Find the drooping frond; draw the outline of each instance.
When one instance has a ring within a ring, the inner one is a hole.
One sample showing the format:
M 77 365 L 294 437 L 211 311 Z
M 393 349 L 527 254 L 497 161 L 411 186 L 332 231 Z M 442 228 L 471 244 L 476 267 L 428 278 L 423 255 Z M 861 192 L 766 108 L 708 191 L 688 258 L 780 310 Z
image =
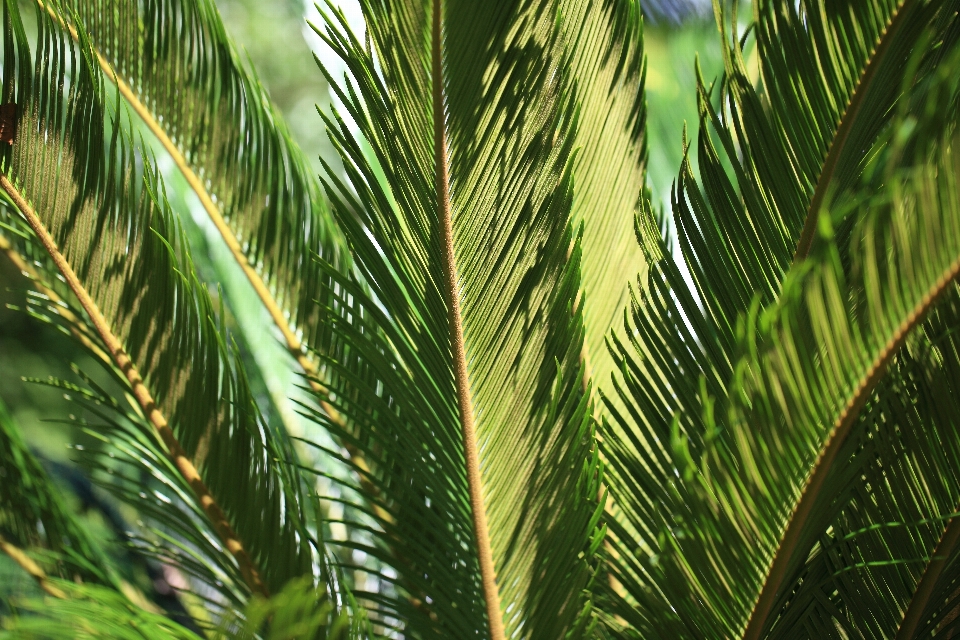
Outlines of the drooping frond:
M 862 155 L 850 154 L 824 174 L 828 153 L 837 137 L 842 127 L 846 141 L 856 131 L 854 148 L 863 149 L 888 120 L 895 100 L 909 70 L 907 60 L 918 37 L 932 23 L 933 33 L 926 42 L 943 41 L 950 14 L 940 2 L 900 3 L 842 3 L 829 6 L 812 0 L 787 7 L 768 1 L 756 5 L 758 45 L 762 85 L 754 88 L 742 53 L 744 44 L 728 31 L 736 21 L 720 11 L 718 16 L 724 41 L 725 75 L 719 85 L 719 111 L 710 98 L 718 91 L 700 87 L 701 130 L 698 139 L 699 185 L 689 162 L 684 162 L 673 197 L 673 215 L 681 254 L 652 268 L 647 285 L 655 304 L 645 307 L 643 324 L 630 339 L 645 358 L 645 365 L 635 373 L 647 388 L 633 391 L 646 397 L 630 421 L 654 430 L 657 442 L 670 443 L 672 429 L 687 435 L 694 453 L 700 448 L 705 432 L 698 396 L 725 397 L 737 353 L 736 324 L 759 292 L 764 305 L 778 299 L 783 277 L 793 260 L 815 194 L 838 176 L 848 186 L 864 167 Z M 635 464 L 661 464 L 644 460 L 648 446 L 617 427 L 621 420 L 611 420 L 611 437 L 633 441 Z M 871 116 L 860 121 L 860 110 L 844 108 L 865 99 L 855 97 L 878 81 L 882 80 L 871 96 Z M 665 251 L 653 237 L 653 254 Z M 895 21 L 902 26 L 890 32 L 884 26 Z M 931 55 L 926 67 L 935 67 L 938 55 Z M 684 278 L 686 271 L 694 288 L 690 290 Z M 607 393 L 615 404 L 618 394 Z
M 76 21 L 84 26 L 103 72 L 177 165 L 281 334 L 286 348 L 310 379 L 316 391 L 322 389 L 314 379 L 320 373 L 306 346 L 319 344 L 323 331 L 314 302 L 324 276 L 310 257 L 316 254 L 343 268 L 349 261 L 314 174 L 255 73 L 243 60 L 225 31 L 214 0 L 141 3 L 124 0 L 35 0 L 77 35 Z M 320 404 L 334 421 L 343 422 L 328 404 Z
M 890 638 L 898 627 L 908 639 L 931 618 L 935 628 L 943 616 L 924 615 L 925 603 L 947 603 L 952 589 L 950 562 L 956 556 L 940 541 L 960 505 L 960 492 L 952 479 L 960 455 L 955 438 L 957 426 L 957 368 L 955 336 L 958 323 L 958 290 L 953 286 L 888 366 L 888 372 L 869 399 L 824 482 L 827 497 L 809 526 L 815 541 L 807 557 L 788 573 L 771 611 L 768 637 L 787 638 L 805 637 L 812 629 L 834 638 L 839 627 L 862 637 Z M 930 583 L 929 595 L 921 594 L 921 576 Z M 933 594 L 945 567 L 947 576 L 939 586 L 946 593 Z M 906 609 L 916 607 L 917 612 L 909 617 Z
M 36 0 L 76 30 L 75 20 L 83 25 L 108 80 L 117 84 L 119 91 L 175 161 L 260 296 L 295 357 L 303 357 L 302 342 L 310 343 L 310 332 L 319 330 L 313 302 L 317 286 L 310 256 L 317 253 L 336 265 L 344 258 L 338 233 L 325 206 L 319 183 L 258 79 L 244 62 L 226 33 L 213 0 L 138 3 L 124 0 Z
M 361 549 L 382 559 L 396 574 L 379 576 L 401 591 L 356 594 L 380 605 L 380 617 L 394 616 L 405 633 L 425 637 L 558 637 L 581 634 L 590 622 L 588 597 L 598 504 L 599 480 L 581 368 L 582 309 L 576 305 L 582 244 L 573 229 L 577 92 L 572 77 L 567 37 L 580 31 L 576 19 L 593 20 L 578 2 L 444 2 L 363 2 L 371 46 L 357 41 L 332 12 L 323 35 L 348 65 L 350 81 L 337 90 L 370 150 L 353 137 L 343 119 L 329 121 L 330 138 L 340 148 L 350 185 L 328 174 L 330 197 L 364 283 L 339 278 L 337 304 L 326 309 L 334 340 L 325 362 L 331 373 L 331 403 L 358 426 L 356 444 L 366 451 L 389 518 L 379 517 L 378 544 Z M 580 45 L 606 46 L 585 35 Z M 602 53 L 584 54 L 584 60 L 603 60 Z
M 122 377 L 179 475 L 192 489 L 191 500 L 201 508 L 222 540 L 221 554 L 230 553 L 252 590 L 278 590 L 289 578 L 312 573 L 312 555 L 303 525 L 297 483 L 280 461 L 275 442 L 268 434 L 216 323 L 209 297 L 196 280 L 183 238 L 167 205 L 150 157 L 136 152 L 123 113 L 110 108 L 97 59 L 80 25 L 76 42 L 48 12 L 37 10 L 37 56 L 31 57 L 15 1 L 5 6 L 8 23 L 4 47 L 5 91 L 18 105 L 19 128 L 0 182 L 53 261 Z
M 912 637 L 921 620 L 930 620 L 929 597 L 944 603 L 948 594 L 933 595 L 950 583 L 948 522 L 959 506 L 960 491 L 951 480 L 958 456 L 954 443 L 956 428 L 956 360 L 951 358 L 958 319 L 956 312 L 958 290 L 950 284 L 942 298 L 890 363 L 875 392 L 871 394 L 831 468 L 826 469 L 817 516 L 806 528 L 818 538 L 810 551 L 800 550 L 807 559 L 782 576 L 779 588 L 770 580 L 764 590 L 777 593 L 767 625 L 771 635 L 792 637 L 798 629 L 837 626 L 868 637 L 892 637 L 892 630 L 899 627 L 898 637 Z M 876 145 L 874 179 L 867 184 L 864 194 L 882 192 L 900 181 L 895 171 L 876 171 L 876 167 L 916 166 L 953 147 L 956 139 L 958 84 L 954 69 L 960 53 L 956 48 L 909 99 L 898 106 L 899 117 Z M 952 167 L 941 165 L 938 170 L 949 174 Z M 915 206 L 936 206 L 929 199 Z M 853 248 L 861 241 L 855 233 Z M 946 580 L 938 580 L 946 568 Z M 862 304 L 862 296 L 852 304 Z

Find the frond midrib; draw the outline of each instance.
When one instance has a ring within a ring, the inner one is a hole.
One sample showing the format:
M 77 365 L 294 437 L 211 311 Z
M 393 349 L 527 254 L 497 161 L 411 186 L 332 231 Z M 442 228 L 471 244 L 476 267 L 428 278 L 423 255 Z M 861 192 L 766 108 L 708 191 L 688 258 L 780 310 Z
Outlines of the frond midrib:
M 108 351 L 115 365 L 128 381 L 132 395 L 137 401 L 144 415 L 166 447 L 167 453 L 176 468 L 193 490 L 199 504 L 211 522 L 226 548 L 236 561 L 247 584 L 253 592 L 268 596 L 268 592 L 260 577 L 258 570 L 222 509 L 211 494 L 195 466 L 186 454 L 141 376 L 135 364 L 126 352 L 121 342 L 116 336 L 94 300 L 80 281 L 69 262 L 59 250 L 55 241 L 37 214 L 19 191 L 4 174 L 0 173 L 0 185 L 7 193 L 28 223 L 62 275 L 67 285 L 76 297 Z
M 928 563 L 906 610 L 895 640 L 909 640 L 913 638 L 917 627 L 922 621 L 922 616 L 925 611 L 944 568 L 960 542 L 960 518 L 951 518 Z
M 946 269 L 901 323 L 874 359 L 838 416 L 823 446 L 784 530 L 760 593 L 756 601 L 742 637 L 746 640 L 759 640 L 798 546 L 803 530 L 843 444 L 858 416 L 860 410 L 884 375 L 887 366 L 912 331 L 949 286 L 960 274 L 960 257 Z
M 444 116 L 445 91 L 443 83 L 442 2 L 434 0 L 432 14 L 432 41 L 431 45 L 432 75 L 433 137 L 435 169 L 437 215 L 440 225 L 444 294 L 448 317 L 449 336 L 464 450 L 464 458 L 481 581 L 488 621 L 489 640 L 504 640 L 504 630 L 482 487 L 474 414 L 466 359 L 453 234 L 446 142 L 446 120 Z
M 46 286 L 37 272 L 4 236 L 0 234 L 0 249 L 20 272 L 31 281 L 38 292 L 47 297 L 51 303 L 57 307 L 57 312 L 69 325 L 70 334 L 103 363 L 112 366 L 112 360 L 94 340 L 87 327 L 64 302 L 57 292 Z

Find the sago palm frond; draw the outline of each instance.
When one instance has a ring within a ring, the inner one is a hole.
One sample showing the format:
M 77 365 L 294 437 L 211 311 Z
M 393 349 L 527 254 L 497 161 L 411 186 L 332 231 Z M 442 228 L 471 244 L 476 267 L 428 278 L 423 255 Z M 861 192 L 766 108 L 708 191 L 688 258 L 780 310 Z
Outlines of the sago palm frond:
M 324 276 L 310 256 L 318 254 L 331 263 L 343 266 L 350 262 L 321 192 L 320 184 L 253 70 L 243 60 L 225 30 L 213 0 L 140 3 L 123 0 L 35 0 L 65 25 L 76 38 L 78 23 L 86 31 L 106 79 L 114 83 L 126 103 L 174 161 L 281 335 L 284 346 L 312 381 L 320 372 L 307 347 L 322 342 L 323 329 L 314 299 Z M 324 403 L 324 408 L 335 421 L 339 417 Z
M 717 397 L 701 390 L 698 413 L 705 426 L 701 448 L 696 452 L 675 418 L 667 433 L 640 431 L 648 443 L 664 443 L 640 461 L 629 447 L 609 442 L 614 491 L 624 508 L 637 506 L 627 487 L 650 502 L 634 512 L 638 549 L 619 543 L 619 577 L 640 606 L 637 611 L 621 610 L 640 629 L 669 638 L 696 634 L 761 637 L 780 609 L 796 602 L 793 580 L 804 580 L 800 590 L 825 586 L 796 573 L 819 536 L 824 536 L 822 553 L 838 552 L 826 542 L 845 543 L 852 516 L 845 513 L 835 527 L 829 526 L 846 491 L 862 485 L 859 474 L 871 475 L 877 497 L 864 503 L 877 512 L 856 531 L 858 553 L 870 557 L 862 566 L 855 560 L 846 571 L 858 572 L 848 583 L 834 571 L 827 572 L 842 601 L 868 603 L 862 592 L 847 598 L 842 585 L 863 585 L 871 562 L 908 564 L 928 557 L 957 504 L 957 488 L 950 483 L 938 490 L 932 479 L 950 476 L 952 444 L 940 458 L 922 463 L 880 451 L 884 444 L 875 442 L 909 426 L 910 407 L 896 409 L 897 395 L 861 413 L 905 341 L 937 299 L 953 290 L 960 258 L 957 192 L 958 167 L 951 149 L 939 165 L 922 166 L 902 194 L 871 201 L 861 249 L 854 255 L 857 277 L 844 276 L 836 246 L 822 247 L 821 255 L 794 268 L 779 302 L 761 315 L 755 307 L 740 328 L 747 356 L 736 366 L 731 395 Z M 867 544 L 873 527 L 919 528 L 912 546 L 878 549 Z M 957 425 L 947 414 L 940 429 L 923 418 L 926 435 L 907 434 L 886 445 L 894 454 L 918 439 L 929 438 L 947 444 Z M 879 599 L 893 615 L 907 605 L 915 587 L 908 580 L 901 590 Z M 642 358 L 627 357 L 629 387 L 640 396 Z M 920 373 L 949 386 L 950 367 L 940 373 L 928 357 Z M 872 610 L 866 618 L 883 631 L 883 616 Z M 797 630 L 796 619 L 780 628 L 781 633 L 807 633 Z M 920 455 L 930 450 L 918 444 L 907 449 Z M 915 358 L 908 354 L 898 363 L 907 369 Z M 870 472 L 873 464 L 883 465 L 881 478 Z M 836 617 L 845 621 L 858 617 L 849 611 Z M 923 553 L 918 557 L 908 550 L 918 544 Z M 938 312 L 949 316 L 952 302 Z
M 872 187 L 881 193 L 868 201 L 879 210 L 895 211 L 872 229 L 841 197 L 831 207 L 843 234 L 808 263 L 801 262 L 815 239 L 803 227 L 817 228 L 826 194 L 852 188 L 885 146 L 873 142 L 894 140 L 888 123 L 902 92 L 931 78 L 951 45 L 955 4 L 905 3 L 885 8 L 878 3 L 810 4 L 795 6 L 759 4 L 757 34 L 780 28 L 777 39 L 760 37 L 761 69 L 771 66 L 763 85 L 770 100 L 752 88 L 742 67 L 741 43 L 732 42 L 721 90 L 721 113 L 714 112 L 703 92 L 700 142 L 701 190 L 685 166 L 674 202 L 682 252 L 696 290 L 689 291 L 672 256 L 651 269 L 649 289 L 635 306 L 625 341 L 613 340 L 623 366 L 623 385 L 616 385 L 627 407 L 603 441 L 612 462 L 607 473 L 622 516 L 613 528 L 615 574 L 628 595 L 615 612 L 649 637 L 766 636 L 777 621 L 776 636 L 822 633 L 891 633 L 882 615 L 856 611 L 854 591 L 870 571 L 844 557 L 844 567 L 805 575 L 803 565 L 820 535 L 824 544 L 849 532 L 844 506 L 856 509 L 856 486 L 873 496 L 883 493 L 876 476 L 868 483 L 855 469 L 869 476 L 869 463 L 907 479 L 944 473 L 946 467 L 897 465 L 903 442 L 882 445 L 847 435 L 886 433 L 892 419 L 904 430 L 911 420 L 896 403 L 909 402 L 911 381 L 884 375 L 907 335 L 951 284 L 958 213 L 950 191 L 956 178 L 949 142 L 940 162 L 923 160 L 905 190 L 891 190 L 902 175 L 892 171 Z M 884 496 L 891 522 L 919 527 L 914 542 L 929 551 L 942 515 L 956 509 L 947 491 L 943 500 L 924 510 L 917 501 Z M 888 590 L 879 599 L 894 619 L 914 592 L 916 575 Z M 869 411 L 860 412 L 881 382 L 894 392 Z M 883 526 L 882 511 L 870 513 L 865 530 Z M 908 563 L 907 557 L 889 556 L 864 565 Z M 794 275 L 783 278 L 795 255 Z M 876 286 L 877 271 L 883 274 L 883 289 Z M 816 72 L 801 67 L 819 60 Z
M 273 434 L 263 424 L 214 315 L 209 297 L 193 275 L 189 254 L 149 156 L 136 152 L 123 111 L 111 107 L 96 56 L 79 24 L 75 41 L 59 20 L 38 9 L 37 57 L 31 56 L 15 1 L 4 8 L 8 25 L 4 47 L 5 91 L 18 105 L 19 128 L 0 183 L 50 257 L 88 321 L 103 353 L 109 355 L 140 411 L 139 421 L 151 427 L 152 446 L 166 456 L 164 472 L 190 488 L 188 499 L 221 539 L 214 546 L 223 557 L 227 554 L 246 592 L 273 592 L 294 576 L 312 575 L 314 559 L 299 493 L 299 479 L 285 463 Z
M 80 23 L 88 35 L 106 79 L 118 85 L 119 92 L 172 157 L 270 311 L 295 355 L 302 355 L 296 330 L 308 331 L 316 327 L 309 256 L 316 253 L 335 263 L 344 258 L 337 231 L 326 209 L 319 184 L 258 79 L 243 61 L 225 32 L 215 5 L 212 1 L 140 3 L 117 0 L 37 2 L 75 29 Z
M 313 300 L 322 274 L 310 257 L 316 253 L 337 264 L 349 262 L 321 192 L 320 185 L 258 77 L 226 33 L 214 1 L 140 3 L 123 0 L 81 1 L 35 0 L 77 38 L 77 23 L 83 25 L 104 75 L 176 165 L 282 337 L 283 345 L 309 376 L 319 372 L 305 345 L 314 342 L 314 332 L 322 332 Z M 242 347 L 257 348 L 256 337 L 236 333 Z M 282 433 L 279 444 L 285 459 L 295 458 Z M 270 425 L 276 433 L 288 427 L 279 420 Z M 227 295 L 227 310 L 238 302 Z M 222 276 L 225 270 L 218 268 L 214 276 Z
M 641 188 L 644 157 L 640 8 L 630 2 L 545 2 L 498 3 L 363 2 L 370 41 L 360 43 L 333 10 L 320 33 L 347 64 L 349 78 L 336 91 L 362 135 L 362 144 L 338 115 L 327 121 L 331 138 L 342 154 L 349 184 L 330 171 L 326 177 L 333 209 L 349 243 L 362 283 L 328 272 L 337 281 L 336 302 L 324 310 L 333 336 L 322 360 L 330 372 L 329 402 L 356 426 L 355 436 L 342 432 L 372 462 L 368 481 L 377 486 L 375 544 L 362 547 L 390 567 L 379 578 L 398 587 L 398 594 L 358 592 L 408 634 L 426 637 L 557 637 L 583 634 L 591 624 L 592 556 L 600 542 L 600 469 L 594 444 L 586 369 L 585 338 L 596 348 L 625 297 L 627 268 L 633 273 L 644 264 L 628 229 Z M 586 277 L 580 302 L 580 268 Z

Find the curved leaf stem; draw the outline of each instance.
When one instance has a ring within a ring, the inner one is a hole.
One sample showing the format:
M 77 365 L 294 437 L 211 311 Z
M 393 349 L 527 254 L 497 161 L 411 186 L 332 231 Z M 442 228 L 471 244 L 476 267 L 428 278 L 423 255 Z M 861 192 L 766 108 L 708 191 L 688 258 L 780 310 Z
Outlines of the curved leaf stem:
M 884 374 L 886 367 L 902 345 L 911 331 L 940 296 L 960 273 L 960 258 L 958 258 L 945 271 L 904 320 L 878 354 L 835 421 L 834 425 L 823 447 L 785 529 L 774 558 L 743 635 L 743 640 L 759 640 L 772 610 L 777 595 L 782 586 L 794 556 L 800 550 L 799 544 L 803 530 L 843 444 L 858 416 L 860 410 Z
M 61 590 L 52 584 L 44 571 L 22 550 L 8 541 L 0 534 L 0 550 L 7 554 L 10 558 L 33 578 L 44 592 L 51 596 L 62 599 L 66 598 L 66 594 Z
M 475 421 L 467 370 L 454 246 L 447 160 L 442 51 L 442 15 L 441 0 L 433 0 L 432 39 L 432 85 L 436 195 L 441 235 L 441 246 L 451 351 L 464 446 L 464 456 L 479 565 L 488 621 L 490 640 L 504 640 L 504 632 L 483 494 L 476 438 Z
M 813 196 L 810 202 L 804 225 L 793 259 L 794 265 L 806 258 L 812 245 L 817 227 L 819 213 L 849 137 L 877 71 L 890 47 L 895 35 L 902 25 L 911 5 L 915 3 L 915 0 L 902 0 L 896 14 L 887 25 L 881 36 L 880 41 L 873 52 L 844 111 L 823 163 Z
M 147 107 L 139 99 L 135 92 L 121 79 L 112 66 L 100 53 L 96 51 L 98 61 L 107 78 L 114 82 L 120 94 L 161 144 L 198 198 L 202 206 L 224 241 L 233 258 L 238 264 L 274 323 L 280 331 L 287 349 L 302 369 L 312 390 L 319 395 L 325 394 L 317 364 L 308 358 L 303 344 L 291 329 L 280 306 L 260 275 L 252 266 L 243 251 L 239 242 L 199 177 L 193 170 L 179 149 Z M 373 498 L 370 502 L 379 517 L 388 523 L 393 521 L 392 514 L 377 504 L 378 489 L 368 478 L 370 469 L 359 449 L 351 443 L 341 442 L 353 464 L 364 472 L 359 474 L 361 489 Z M 332 422 L 342 429 L 348 430 L 347 422 L 333 406 L 322 400 L 318 400 L 320 407 Z M 43 0 L 34 1 L 69 31 L 75 41 L 79 38 L 75 28 L 65 23 L 59 15 L 50 7 L 45 6 Z
M 56 308 L 56 312 L 69 324 L 71 333 L 83 346 L 104 363 L 112 366 L 112 360 L 94 341 L 94 337 L 89 334 L 85 324 L 70 310 L 58 294 L 43 283 L 35 269 L 28 263 L 5 237 L 0 236 L 0 249 L 17 269 L 27 278 L 31 280 L 39 293 L 47 297 Z
M 187 456 L 145 384 L 135 364 L 125 351 L 121 342 L 111 331 L 109 324 L 90 295 L 84 287 L 69 263 L 57 247 L 54 240 L 35 211 L 4 174 L 0 174 L 0 185 L 7 193 L 25 218 L 52 259 L 88 316 L 116 365 L 126 378 L 133 394 L 147 418 L 166 447 L 169 456 L 177 469 L 193 490 L 199 503 L 210 520 L 227 549 L 235 559 L 246 582 L 253 592 L 268 596 L 268 591 L 250 557 L 232 528 L 224 512 L 211 495 L 197 469 Z
M 907 609 L 896 636 L 895 640 L 909 640 L 914 637 L 917 627 L 922 620 L 922 616 L 931 597 L 948 559 L 950 558 L 960 541 L 960 518 L 953 518 L 945 530 L 927 566 Z

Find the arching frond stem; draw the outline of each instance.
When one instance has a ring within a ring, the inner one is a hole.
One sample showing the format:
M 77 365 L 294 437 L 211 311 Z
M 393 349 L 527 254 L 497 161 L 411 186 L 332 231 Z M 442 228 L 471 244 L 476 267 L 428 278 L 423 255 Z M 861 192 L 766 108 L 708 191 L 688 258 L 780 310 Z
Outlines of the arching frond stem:
M 114 83 L 121 95 L 156 138 L 176 165 L 223 239 L 232 256 L 244 273 L 273 322 L 280 331 L 287 349 L 301 367 L 312 390 L 320 396 L 326 391 L 319 381 L 320 372 L 316 363 L 308 358 L 302 342 L 291 329 L 280 306 L 259 273 L 251 265 L 234 233 L 230 228 L 207 189 L 158 121 L 130 87 L 121 79 L 112 66 L 100 53 L 96 52 L 98 62 L 106 77 Z M 377 516 L 392 523 L 392 515 L 378 504 L 379 490 L 370 479 L 370 469 L 359 449 L 349 442 L 342 442 L 351 462 L 359 471 L 361 487 L 368 496 Z M 347 424 L 342 415 L 330 404 L 321 400 L 319 405 L 333 423 L 346 431 Z M 43 0 L 35 0 L 39 6 L 45 10 L 65 28 L 77 42 L 78 34 L 75 28 L 65 23 L 51 7 L 45 6 Z
M 795 265 L 807 257 L 816 233 L 819 213 L 851 132 L 856 122 L 865 98 L 891 44 L 909 12 L 910 6 L 917 0 L 903 0 L 884 30 L 879 42 L 872 54 L 844 111 L 826 156 L 809 206 L 804 225 L 793 260 Z
M 7 193 L 18 208 L 63 276 L 67 284 L 76 296 L 117 366 L 129 383 L 133 394 L 147 419 L 158 434 L 175 466 L 194 491 L 199 503 L 204 510 L 227 549 L 235 559 L 247 584 L 253 592 L 268 596 L 267 590 L 246 550 L 229 523 L 224 512 L 211 495 L 197 469 L 187 456 L 145 384 L 135 364 L 124 349 L 119 339 L 113 334 L 106 319 L 69 264 L 40 218 L 18 190 L 9 180 L 6 175 L 0 174 L 0 185 Z
M 936 548 L 912 597 L 897 634 L 895 640 L 909 640 L 913 638 L 917 627 L 922 621 L 922 616 L 931 597 L 943 570 L 960 541 L 960 517 L 951 519 Z
M 51 584 L 45 572 L 22 550 L 8 541 L 0 534 L 0 550 L 7 554 L 10 558 L 33 578 L 44 592 L 51 596 L 58 598 L 66 598 L 66 594 L 62 590 Z
M 83 346 L 104 363 L 108 365 L 112 362 L 109 356 L 93 341 L 93 337 L 89 334 L 86 325 L 65 305 L 63 300 L 55 291 L 44 285 L 36 271 L 20 254 L 8 239 L 0 235 L 0 249 L 15 267 L 26 277 L 31 280 L 39 293 L 47 297 L 56 308 L 59 315 L 69 324 L 71 333 Z
M 447 158 L 442 55 L 442 17 L 441 0 L 434 0 L 432 22 L 432 85 L 436 198 L 441 231 L 442 255 L 451 351 L 464 446 L 464 455 L 479 565 L 489 627 L 489 640 L 504 640 L 504 630 L 482 489 L 476 437 L 475 422 L 466 363 L 464 340 L 454 248 Z
M 759 640 L 769 617 L 776 597 L 784 581 L 795 554 L 799 551 L 799 542 L 804 528 L 842 446 L 857 418 L 860 410 L 884 374 L 886 367 L 902 345 L 914 327 L 921 321 L 925 314 L 960 273 L 960 259 L 956 259 L 943 273 L 938 281 L 932 286 L 904 320 L 878 354 L 837 418 L 788 522 L 763 586 L 743 636 L 743 640 Z

